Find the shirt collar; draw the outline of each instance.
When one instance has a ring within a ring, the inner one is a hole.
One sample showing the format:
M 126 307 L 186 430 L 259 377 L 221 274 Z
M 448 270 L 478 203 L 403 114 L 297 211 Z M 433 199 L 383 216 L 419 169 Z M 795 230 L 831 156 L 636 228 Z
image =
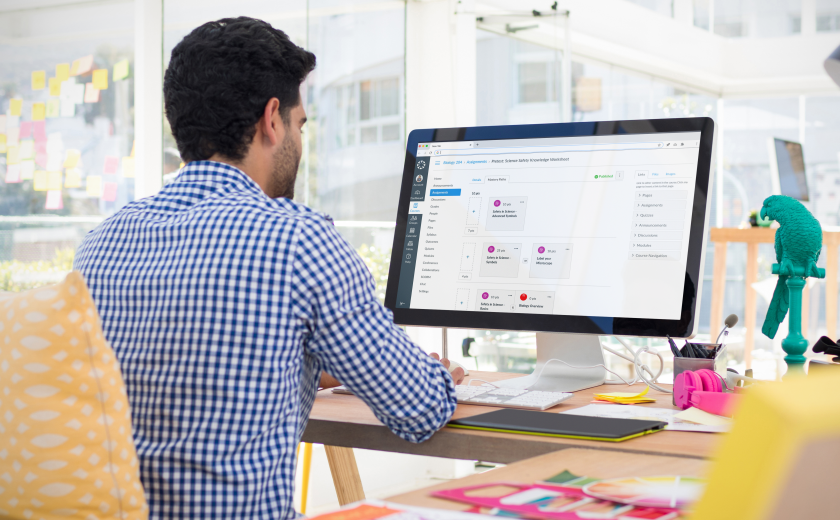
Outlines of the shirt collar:
M 229 164 L 213 161 L 193 161 L 186 164 L 180 171 L 174 183 L 216 184 L 229 185 L 235 189 L 254 192 L 262 196 L 267 197 L 258 184 L 243 171 Z

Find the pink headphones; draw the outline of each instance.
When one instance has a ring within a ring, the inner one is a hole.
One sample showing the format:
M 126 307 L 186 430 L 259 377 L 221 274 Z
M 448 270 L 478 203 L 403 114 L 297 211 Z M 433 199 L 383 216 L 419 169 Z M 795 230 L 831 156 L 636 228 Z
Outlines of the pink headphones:
M 722 376 L 709 369 L 703 369 L 695 371 L 684 371 L 675 378 L 673 389 L 675 405 L 684 410 L 692 406 L 713 414 L 731 416 L 740 396 L 729 393 L 723 393 L 724 382 Z M 731 389 L 726 385 L 726 389 Z

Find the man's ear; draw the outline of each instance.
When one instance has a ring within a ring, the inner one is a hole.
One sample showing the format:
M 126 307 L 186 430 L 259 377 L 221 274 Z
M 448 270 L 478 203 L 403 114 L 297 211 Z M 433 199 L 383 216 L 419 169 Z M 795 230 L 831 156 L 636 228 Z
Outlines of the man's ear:
M 282 140 L 285 135 L 285 130 L 279 110 L 279 100 L 276 98 L 271 98 L 266 104 L 263 115 L 258 124 L 263 137 L 271 147 L 275 146 Z

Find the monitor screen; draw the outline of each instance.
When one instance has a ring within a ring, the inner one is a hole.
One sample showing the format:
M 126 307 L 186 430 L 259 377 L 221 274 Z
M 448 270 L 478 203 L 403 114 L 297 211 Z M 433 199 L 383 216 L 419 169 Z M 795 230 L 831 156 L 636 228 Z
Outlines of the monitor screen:
M 780 194 L 791 197 L 797 200 L 805 202 L 809 201 L 809 196 L 803 156 L 802 147 L 800 143 L 774 138 L 775 155 L 778 169 Z
M 698 287 L 688 283 L 692 227 L 703 229 L 708 181 L 708 157 L 704 172 L 699 166 L 703 144 L 703 128 L 645 132 L 549 137 L 518 137 L 516 127 L 496 127 L 498 139 L 467 138 L 446 141 L 418 138 L 409 144 L 410 178 L 404 178 L 401 204 L 386 303 L 402 321 L 413 322 L 423 314 L 411 311 L 443 311 L 426 315 L 425 324 L 442 324 L 439 320 L 460 322 L 462 326 L 540 330 L 575 331 L 576 317 L 613 331 L 619 318 L 628 330 L 650 329 L 653 322 L 685 322 L 686 290 L 695 301 Z M 698 213 L 696 203 L 699 199 L 703 206 Z

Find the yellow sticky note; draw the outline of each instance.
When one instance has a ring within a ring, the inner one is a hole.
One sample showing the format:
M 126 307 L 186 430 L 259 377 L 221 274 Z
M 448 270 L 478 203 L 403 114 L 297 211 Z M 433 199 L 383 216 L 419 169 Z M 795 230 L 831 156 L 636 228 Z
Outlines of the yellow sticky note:
M 133 157 L 122 157 L 122 170 L 124 178 L 135 178 L 135 161 Z
M 81 179 L 81 171 L 76 168 L 71 169 L 67 169 L 65 175 L 64 188 L 79 188 L 82 186 Z
M 80 63 L 80 59 L 77 59 L 73 61 L 71 66 L 69 70 L 69 74 L 70 76 L 74 76 L 78 75 L 78 71 Z
M 36 170 L 34 173 L 34 191 L 47 191 L 48 181 L 48 172 L 43 170 Z
M 19 116 L 21 115 L 23 99 L 11 99 L 10 101 L 9 116 Z
M 32 103 L 31 117 L 32 121 L 40 121 L 45 119 L 46 112 L 46 108 L 44 103 Z
M 607 397 L 621 399 L 627 399 L 640 398 L 648 393 L 649 388 L 646 387 L 643 391 L 639 393 L 631 392 L 616 392 L 596 394 L 596 396 L 601 397 Z
M 49 95 L 53 97 L 59 97 L 61 93 L 61 82 L 58 78 L 54 77 L 49 79 L 48 83 L 49 85 Z
M 51 118 L 59 117 L 60 111 L 60 99 L 49 99 L 46 104 L 46 117 Z
M 113 68 L 113 72 L 112 81 L 119 81 L 125 79 L 129 76 L 129 61 L 127 58 L 116 63 Z
M 100 90 L 104 90 L 108 89 L 108 69 L 98 69 L 93 71 L 92 78 L 92 82 L 95 87 Z
M 77 167 L 81 156 L 79 150 L 71 149 L 66 149 L 65 159 L 63 165 L 64 168 L 72 169 Z
M 46 73 L 43 69 L 39 71 L 33 71 L 31 74 L 31 85 L 33 90 L 43 90 L 46 85 Z
M 61 190 L 62 186 L 62 171 L 50 171 L 48 172 L 47 190 Z
M 86 192 L 88 196 L 95 197 L 102 197 L 102 176 L 94 175 L 87 176 Z
M 6 134 L 0 134 L 0 153 L 6 153 L 7 143 L 7 139 Z
M 55 72 L 55 76 L 59 83 L 67 80 L 70 76 L 70 63 L 62 63 L 57 65 L 56 64 Z
M 20 160 L 19 155 L 19 150 L 18 146 L 9 146 L 8 145 L 6 155 L 7 153 L 6 164 L 9 165 L 19 164 Z

